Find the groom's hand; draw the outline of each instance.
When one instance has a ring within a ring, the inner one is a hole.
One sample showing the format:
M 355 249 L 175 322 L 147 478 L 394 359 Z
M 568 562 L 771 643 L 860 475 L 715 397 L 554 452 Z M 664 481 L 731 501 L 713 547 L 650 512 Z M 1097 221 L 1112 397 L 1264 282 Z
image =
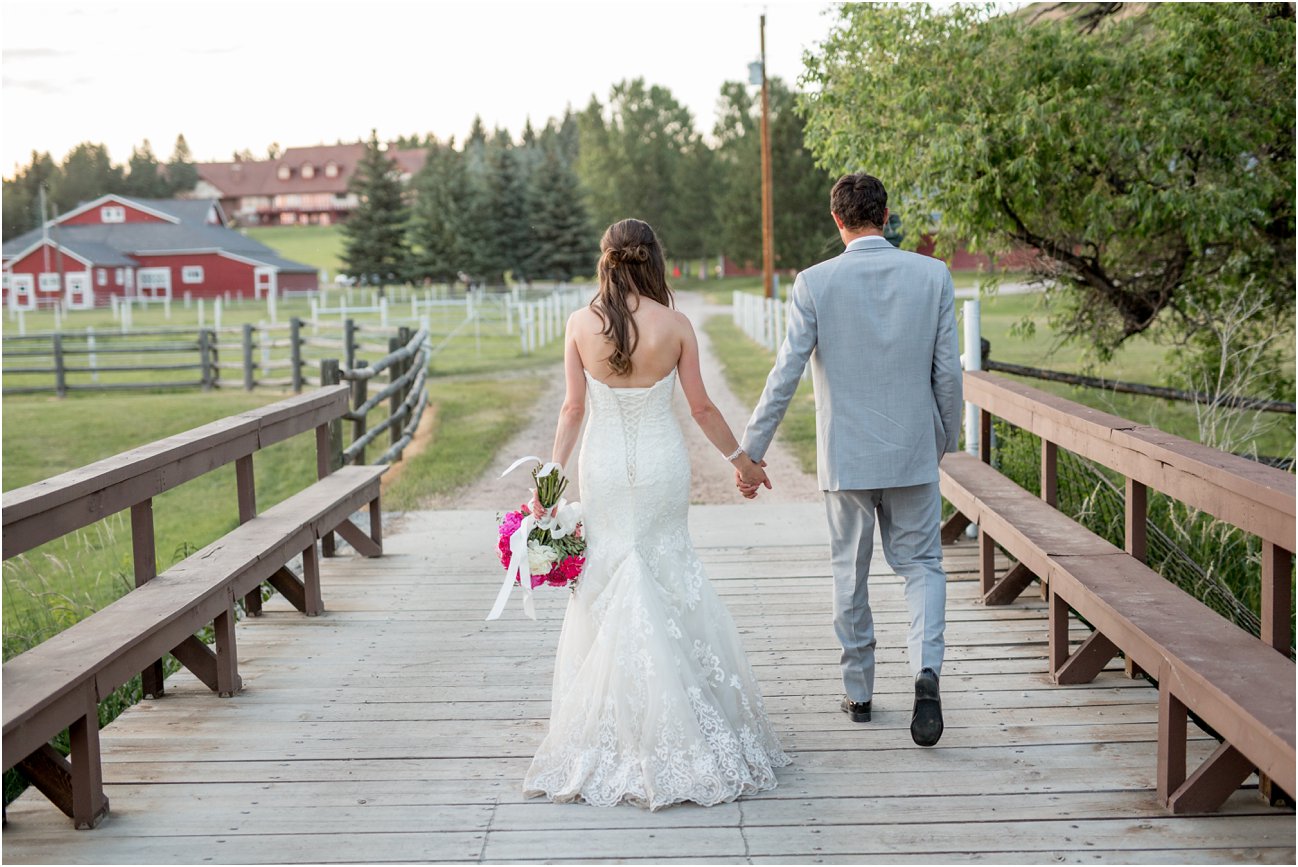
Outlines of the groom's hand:
M 736 480 L 736 485 L 743 496 L 750 499 L 754 498 L 762 485 L 771 490 L 772 485 L 764 469 L 766 461 L 754 462 L 746 455 L 741 455 L 735 460 Z

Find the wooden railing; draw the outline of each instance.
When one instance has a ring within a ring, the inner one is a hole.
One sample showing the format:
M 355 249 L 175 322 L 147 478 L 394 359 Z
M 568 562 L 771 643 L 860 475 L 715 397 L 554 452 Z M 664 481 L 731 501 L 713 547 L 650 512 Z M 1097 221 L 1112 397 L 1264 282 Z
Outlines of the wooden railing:
M 943 541 L 951 541 L 971 522 L 978 524 L 982 591 L 986 604 L 1006 604 L 1036 579 L 1049 599 L 1049 669 L 1058 684 L 1083 684 L 1098 675 L 1115 655 L 1125 655 L 1130 674 L 1145 674 L 1159 686 L 1158 784 L 1160 797 L 1173 812 L 1215 810 L 1255 768 L 1265 795 L 1292 795 L 1295 783 L 1295 666 L 1290 658 L 1295 520 L 1295 480 L 1288 473 L 1141 425 L 988 373 L 964 373 L 964 398 L 978 409 L 980 460 L 964 454 L 948 455 L 941 464 L 942 492 L 958 510 L 943 528 Z M 1148 508 L 1151 489 L 1261 539 L 1261 636 L 1255 638 L 1148 568 Z M 1125 476 L 1125 533 L 1121 550 L 1057 511 L 1060 449 Z M 1040 438 L 1040 497 L 1028 493 L 990 467 L 993 416 Z M 1186 770 L 1187 714 L 1193 714 L 1222 743 L 1192 775 Z M 1069 641 L 1070 609 L 1095 631 L 1075 650 Z M 997 544 L 1018 560 L 1003 576 L 996 573 L 994 554 Z
M 338 532 L 363 556 L 381 555 L 380 467 L 332 467 L 330 427 L 347 409 L 348 387 L 332 386 L 230 417 L 3 494 L 3 556 L 7 559 L 129 508 L 136 588 L 110 605 L 3 664 L 3 769 L 17 768 L 82 828 L 94 827 L 108 811 L 99 764 L 97 702 L 140 672 L 145 698 L 163 695 L 161 656 L 168 652 L 220 695 L 235 695 L 240 687 L 235 646 L 235 599 L 244 599 L 250 615 L 261 612 L 261 583 L 268 582 L 307 616 L 322 612 L 316 542 Z M 153 503 L 156 496 L 229 463 L 234 463 L 240 526 L 159 575 L 155 551 Z M 269 509 L 258 511 L 253 470 L 254 454 L 273 443 L 314 431 L 319 481 Z M 69 763 L 48 742 L 64 728 L 69 729 L 72 755 Z M 349 522 L 351 514 L 369 505 L 369 534 Z M 215 635 L 215 652 L 194 635 L 210 623 Z M 301 556 L 303 575 L 293 573 L 290 562 Z

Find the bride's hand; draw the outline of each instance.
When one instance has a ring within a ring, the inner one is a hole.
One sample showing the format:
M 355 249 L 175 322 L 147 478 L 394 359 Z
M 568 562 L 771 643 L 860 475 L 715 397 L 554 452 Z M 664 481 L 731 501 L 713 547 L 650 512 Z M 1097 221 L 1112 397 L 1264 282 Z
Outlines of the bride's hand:
M 533 517 L 538 520 L 545 516 L 545 510 L 538 499 L 535 489 L 532 489 L 532 496 L 529 505 Z

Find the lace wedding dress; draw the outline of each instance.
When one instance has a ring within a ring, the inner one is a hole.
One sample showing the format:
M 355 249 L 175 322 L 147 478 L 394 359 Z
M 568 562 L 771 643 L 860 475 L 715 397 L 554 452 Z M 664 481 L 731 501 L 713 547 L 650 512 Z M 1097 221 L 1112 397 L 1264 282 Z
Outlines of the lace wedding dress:
M 732 619 L 705 576 L 687 530 L 690 477 L 689 457 L 671 406 L 676 371 L 649 388 L 611 388 L 587 374 L 590 411 L 579 457 L 580 489 L 588 547 L 586 566 L 568 605 L 557 649 L 549 730 L 524 780 L 525 795 L 605 805 L 626 801 L 652 810 L 683 801 L 712 805 L 776 786 L 775 768 L 789 763 L 766 716 L 759 688 Z

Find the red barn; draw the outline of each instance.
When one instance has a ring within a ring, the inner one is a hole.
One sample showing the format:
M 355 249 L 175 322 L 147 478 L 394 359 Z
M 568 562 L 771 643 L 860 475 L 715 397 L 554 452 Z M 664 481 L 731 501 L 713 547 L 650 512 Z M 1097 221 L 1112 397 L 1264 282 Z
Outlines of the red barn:
M 168 298 L 213 298 L 226 295 L 252 297 L 319 288 L 316 268 L 280 257 L 272 249 L 227 227 L 225 215 L 217 201 L 136 199 L 113 194 L 87 203 L 3 245 L 3 300 L 13 309 L 30 309 L 62 303 L 69 310 L 108 305 L 110 297 L 161 299 Z

